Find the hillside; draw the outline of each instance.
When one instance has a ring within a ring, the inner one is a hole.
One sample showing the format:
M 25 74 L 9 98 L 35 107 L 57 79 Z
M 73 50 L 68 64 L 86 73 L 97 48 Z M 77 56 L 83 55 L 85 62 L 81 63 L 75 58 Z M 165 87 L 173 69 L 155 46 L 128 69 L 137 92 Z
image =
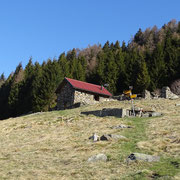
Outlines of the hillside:
M 0 179 L 92 179 L 180 179 L 180 106 L 175 106 L 175 104 L 180 104 L 180 100 L 156 99 L 158 100 L 136 100 L 135 105 L 146 109 L 155 110 L 164 114 L 160 117 L 142 118 L 133 118 L 97 117 L 93 115 L 82 115 L 81 112 L 96 110 L 111 107 L 111 108 L 130 107 L 130 102 L 126 101 L 122 101 L 106 102 L 92 106 L 86 106 L 70 110 L 46 112 L 31 114 L 15 118 L 10 118 L 0 122 Z M 126 159 L 132 152 L 138 152 L 147 154 L 160 156 L 160 161 L 151 163 L 147 162 L 135 162 L 127 164 Z M 98 135 L 109 134 L 116 134 L 125 136 L 127 140 L 117 140 L 92 142 L 89 138 L 95 131 Z M 107 155 L 109 161 L 105 162 L 88 163 L 88 158 L 99 153 L 103 153 Z M 119 129 L 112 129 L 111 126 L 116 126 L 122 124 L 131 126 L 133 128 Z
M 56 100 L 57 98 L 55 92 L 57 88 L 62 81 L 66 77 L 91 83 L 101 85 L 108 85 L 108 90 L 114 95 L 118 95 L 131 86 L 133 86 L 133 92 L 140 94 L 145 90 L 154 91 L 165 86 L 171 87 L 173 82 L 180 79 L 180 21 L 172 20 L 159 29 L 155 26 L 147 29 L 143 31 L 139 29 L 132 39 L 127 44 L 123 41 L 110 42 L 108 41 L 104 44 L 93 45 L 81 50 L 76 48 L 74 48 L 66 53 L 61 53 L 59 57 L 60 58 L 48 59 L 41 64 L 38 61 L 34 63 L 32 57 L 24 69 L 21 62 L 12 73 L 6 79 L 3 73 L 0 77 L 0 119 L 6 119 L 10 117 L 16 117 L 26 113 L 32 112 L 47 111 L 56 108 Z M 176 94 L 176 90 L 172 93 Z

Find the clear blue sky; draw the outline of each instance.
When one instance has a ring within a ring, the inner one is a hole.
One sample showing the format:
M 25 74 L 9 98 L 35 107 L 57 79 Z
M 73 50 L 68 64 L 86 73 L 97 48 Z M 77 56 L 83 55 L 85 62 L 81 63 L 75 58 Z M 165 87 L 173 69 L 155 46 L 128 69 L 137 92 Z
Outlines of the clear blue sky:
M 172 19 L 180 20 L 180 0 L 0 0 L 0 74 L 4 72 L 6 77 L 13 71 L 21 61 L 24 67 L 28 62 L 30 57 L 32 56 L 33 62 L 37 61 L 41 63 L 49 58 L 57 58 L 62 52 L 66 52 L 73 48 L 85 48 L 89 45 L 100 43 L 103 45 L 106 41 L 115 42 L 116 40 L 128 42 L 131 38 L 138 30 L 140 28 L 144 30 L 155 25 L 159 28 Z

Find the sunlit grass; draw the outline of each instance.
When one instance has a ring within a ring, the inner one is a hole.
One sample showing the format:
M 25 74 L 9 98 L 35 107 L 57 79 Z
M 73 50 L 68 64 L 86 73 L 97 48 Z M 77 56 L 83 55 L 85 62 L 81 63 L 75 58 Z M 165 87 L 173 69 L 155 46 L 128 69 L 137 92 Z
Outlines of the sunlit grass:
M 179 107 L 175 107 L 175 103 L 180 103 L 179 101 L 172 101 L 163 99 L 161 100 L 153 100 L 149 101 L 143 100 L 139 101 L 135 101 L 135 105 L 148 109 L 154 109 L 165 114 L 161 117 L 155 118 L 132 118 L 98 117 L 91 115 L 82 115 L 81 112 L 101 109 L 110 107 L 111 108 L 131 108 L 130 102 L 108 102 L 99 104 L 92 106 L 81 107 L 76 109 L 61 111 L 56 111 L 32 114 L 16 118 L 11 118 L 4 121 L 0 121 L 0 179 L 153 179 L 153 176 L 157 175 L 157 179 L 166 176 L 170 178 L 178 175 L 179 169 L 175 166 L 180 163 L 179 158 L 180 149 L 178 139 L 180 136 L 180 122 L 179 124 L 180 114 Z M 134 152 L 140 152 L 155 155 L 159 155 L 161 158 L 160 162 L 152 163 L 140 162 L 127 165 L 126 160 L 127 156 Z M 104 134 L 119 134 L 127 137 L 127 140 L 118 140 L 93 142 L 88 139 L 95 131 L 100 136 Z M 108 158 L 107 162 L 90 163 L 86 162 L 89 157 L 99 153 L 105 153 Z M 110 127 L 122 124 L 131 125 L 133 128 L 123 129 L 113 129 Z

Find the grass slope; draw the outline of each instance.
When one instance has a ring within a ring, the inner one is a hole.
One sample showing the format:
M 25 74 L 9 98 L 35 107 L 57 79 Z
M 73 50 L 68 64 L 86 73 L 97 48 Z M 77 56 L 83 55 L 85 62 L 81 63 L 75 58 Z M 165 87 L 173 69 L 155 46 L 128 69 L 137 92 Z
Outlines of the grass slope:
M 121 102 L 108 102 L 91 106 L 69 110 L 40 113 L 33 114 L 16 118 L 11 118 L 0 122 L 0 179 L 82 179 L 141 179 L 179 179 L 180 177 L 180 115 L 180 107 L 174 105 L 180 102 L 180 100 L 175 101 L 162 99 L 147 101 L 148 100 L 135 101 L 135 104 L 146 109 L 154 110 L 165 113 L 162 117 L 154 118 L 134 118 L 98 117 L 91 115 L 86 116 L 81 114 L 81 112 L 101 109 L 110 107 L 113 108 L 130 107 L 129 101 Z M 140 152 L 155 155 L 159 155 L 161 158 L 160 162 L 153 163 L 139 162 L 128 165 L 125 160 L 129 154 L 135 152 Z M 128 140 L 116 140 L 105 142 L 100 141 L 95 143 L 88 139 L 95 131 L 98 135 L 109 134 L 118 134 L 126 136 Z M 104 153 L 109 157 L 107 162 L 90 163 L 86 162 L 89 157 L 99 153 Z M 134 128 L 122 129 L 113 129 L 109 127 L 120 124 L 130 125 Z

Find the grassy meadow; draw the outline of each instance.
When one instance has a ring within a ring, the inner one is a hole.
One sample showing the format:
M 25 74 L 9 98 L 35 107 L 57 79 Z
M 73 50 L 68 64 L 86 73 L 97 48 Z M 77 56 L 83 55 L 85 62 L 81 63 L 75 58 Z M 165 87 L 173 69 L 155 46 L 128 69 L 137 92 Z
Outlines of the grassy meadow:
M 132 118 L 98 117 L 91 115 L 84 115 L 80 112 L 91 111 L 106 108 L 130 108 L 131 104 L 127 101 L 118 101 L 106 102 L 90 106 L 86 106 L 75 109 L 60 111 L 45 112 L 32 114 L 0 121 L 0 179 L 15 179 L 22 180 L 26 179 L 33 180 L 49 180 L 58 179 L 67 180 L 71 179 L 106 180 L 116 180 L 120 179 L 124 180 L 145 179 L 180 179 L 180 106 L 175 106 L 176 103 L 180 104 L 180 100 L 156 99 L 158 100 L 136 100 L 134 104 L 147 110 L 152 110 L 162 112 L 163 116 L 159 117 L 141 118 L 136 117 Z M 132 152 L 137 152 L 160 156 L 160 161 L 151 163 L 145 162 L 135 162 L 131 164 L 127 164 L 126 159 Z M 118 140 L 93 142 L 88 139 L 95 132 L 100 136 L 104 134 L 119 134 L 128 138 L 125 140 Z M 103 153 L 107 155 L 109 161 L 92 163 L 87 162 L 88 158 L 99 153 Z M 112 129 L 111 127 L 121 124 L 129 125 L 133 128 L 121 129 Z

